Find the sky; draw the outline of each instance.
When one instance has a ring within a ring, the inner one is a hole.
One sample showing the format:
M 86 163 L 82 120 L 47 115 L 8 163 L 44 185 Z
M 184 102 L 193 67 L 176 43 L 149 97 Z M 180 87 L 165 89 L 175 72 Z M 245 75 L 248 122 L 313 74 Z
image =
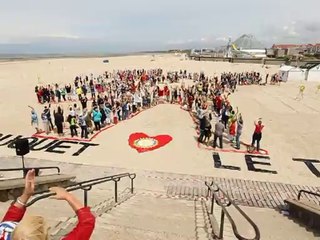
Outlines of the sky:
M 221 46 L 226 44 L 229 38 L 235 40 L 243 34 L 252 34 L 267 47 L 271 47 L 273 43 L 311 43 L 320 42 L 320 19 L 319 14 L 320 0 L 231 0 L 227 1 L 215 0 L 118 0 L 114 1 L 98 0 L 57 0 L 53 1 L 41 0 L 12 0 L 8 1 L 0 0 L 0 53 L 41 53 L 122 52 L 133 51 L 162 50 L 178 48 L 196 48 Z

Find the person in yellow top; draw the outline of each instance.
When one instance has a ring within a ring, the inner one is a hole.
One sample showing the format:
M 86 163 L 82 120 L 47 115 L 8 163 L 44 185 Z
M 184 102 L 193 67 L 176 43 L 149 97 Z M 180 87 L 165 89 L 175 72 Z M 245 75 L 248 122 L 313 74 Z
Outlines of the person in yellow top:
M 299 92 L 296 98 L 294 99 L 297 100 L 302 100 L 304 96 L 304 92 L 306 87 L 305 88 L 305 84 L 304 86 L 303 84 L 299 86 Z
M 202 83 L 200 83 L 197 85 L 197 89 L 199 93 L 202 93 L 203 87 Z
M 318 85 L 317 86 L 316 94 L 318 94 L 320 91 L 320 84 Z
M 81 98 L 82 93 L 83 94 L 82 88 L 80 87 L 79 86 L 76 90 L 76 94 L 77 94 L 80 101 Z

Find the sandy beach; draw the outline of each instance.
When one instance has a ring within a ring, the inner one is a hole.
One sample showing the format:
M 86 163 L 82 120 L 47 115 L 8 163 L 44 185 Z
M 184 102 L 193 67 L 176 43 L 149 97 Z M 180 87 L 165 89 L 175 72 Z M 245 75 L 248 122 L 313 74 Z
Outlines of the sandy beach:
M 318 178 L 311 172 L 303 162 L 293 161 L 292 158 L 315 159 L 320 160 L 320 149 L 318 145 L 320 114 L 320 94 L 315 94 L 316 88 L 316 83 L 304 83 L 306 87 L 304 100 L 298 101 L 294 100 L 298 92 L 300 82 L 283 83 L 279 86 L 272 85 L 262 86 L 240 86 L 236 92 L 230 96 L 232 104 L 239 107 L 244 119 L 243 141 L 249 143 L 254 129 L 253 121 L 261 117 L 265 125 L 262 142 L 262 147 L 269 152 L 269 166 L 256 165 L 265 169 L 276 171 L 276 174 L 248 171 L 244 153 L 219 153 L 223 164 L 241 167 L 241 171 L 214 168 L 213 151 L 199 148 L 196 141 L 195 125 L 188 112 L 181 110 L 178 105 L 163 104 L 156 106 L 141 113 L 132 119 L 122 122 L 98 135 L 91 143 L 99 145 L 87 149 L 78 156 L 71 156 L 75 151 L 74 147 L 65 150 L 66 154 L 59 154 L 42 151 L 32 151 L 28 157 L 48 160 L 133 169 L 140 169 L 178 173 L 194 174 L 221 177 L 230 177 L 243 179 L 290 183 L 302 185 L 319 186 Z M 272 74 L 278 72 L 280 66 L 271 66 L 267 69 L 257 64 L 236 64 L 221 62 L 200 62 L 185 60 L 178 56 L 172 55 L 155 55 L 155 61 L 151 61 L 152 55 L 107 58 L 111 61 L 107 64 L 103 63 L 103 58 L 56 59 L 36 60 L 17 62 L 0 62 L 0 108 L 2 113 L 0 118 L 1 134 L 30 136 L 35 132 L 30 123 L 30 109 L 26 106 L 31 105 L 40 113 L 43 109 L 43 105 L 38 104 L 34 90 L 35 85 L 51 83 L 71 83 L 76 75 L 101 74 L 106 71 L 111 71 L 119 69 L 148 69 L 161 68 L 165 71 L 178 70 L 182 69 L 191 72 L 197 72 L 204 71 L 208 76 L 218 75 L 224 72 L 233 72 L 256 71 L 261 73 L 264 78 L 267 73 Z M 139 153 L 128 146 L 128 136 L 135 132 L 143 132 L 151 136 L 162 134 L 169 134 L 174 140 L 164 147 L 151 152 Z M 5 146 L 0 146 L 0 157 L 9 156 L 15 156 L 15 150 Z M 313 165 L 320 171 L 320 162 Z

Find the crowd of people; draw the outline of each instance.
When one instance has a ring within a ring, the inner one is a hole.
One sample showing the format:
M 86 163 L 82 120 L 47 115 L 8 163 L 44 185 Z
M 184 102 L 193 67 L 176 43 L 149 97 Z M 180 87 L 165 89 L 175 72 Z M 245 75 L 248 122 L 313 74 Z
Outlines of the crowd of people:
M 66 123 L 68 123 L 71 135 L 71 137 L 78 136 L 78 128 L 81 128 L 81 138 L 88 138 L 89 134 L 95 131 L 100 131 L 102 127 L 111 124 L 116 124 L 120 121 L 126 120 L 142 109 L 148 108 L 158 103 L 160 97 L 169 102 L 169 84 L 179 80 L 187 76 L 187 72 L 185 71 L 164 74 L 162 69 L 147 70 L 119 71 L 111 73 L 106 72 L 103 76 L 99 76 L 95 79 L 92 74 L 90 79 L 86 75 L 84 78 L 77 76 L 72 84 L 68 84 L 61 87 L 57 84 L 44 86 L 36 86 L 35 90 L 37 97 L 39 103 L 46 103 L 41 114 L 41 119 L 43 126 L 43 130 L 48 134 L 55 130 L 59 136 L 63 136 Z M 39 128 L 39 122 L 38 115 L 33 107 L 30 106 L 31 110 L 31 123 L 35 128 L 38 133 L 43 131 Z M 178 89 L 172 89 L 173 98 L 177 99 L 179 94 Z M 63 109 L 64 102 L 69 103 L 68 112 Z M 59 103 L 55 109 L 52 107 L 54 103 Z M 163 85 L 160 89 L 159 85 Z
M 238 84 L 248 83 L 247 79 L 250 78 L 257 79 L 261 79 L 261 75 L 258 73 L 241 73 L 240 74 L 222 73 L 220 79 L 216 77 L 213 83 L 208 82 L 205 77 L 199 80 L 196 84 L 197 88 L 191 88 L 192 92 L 188 91 L 187 94 L 188 109 L 194 111 L 195 114 L 199 122 L 199 126 L 200 134 L 198 140 L 201 143 L 208 145 L 213 134 L 212 148 L 217 148 L 217 140 L 219 140 L 219 147 L 223 149 L 223 143 L 224 133 L 227 133 L 227 141 L 229 141 L 234 148 L 239 150 L 241 144 L 240 137 L 241 137 L 244 125 L 244 121 L 239 109 L 232 106 L 229 97 L 236 89 Z M 261 118 L 255 123 L 255 127 L 251 143 L 248 148 L 249 151 L 260 150 L 260 142 L 262 138 L 262 130 L 264 126 Z M 213 130 L 211 122 L 215 117 L 216 121 L 215 125 Z
M 40 129 L 38 116 L 35 109 L 31 107 L 31 123 L 38 133 L 43 132 L 49 134 L 54 130 L 60 137 L 65 135 L 65 129 L 69 128 L 71 137 L 79 137 L 86 139 L 92 134 L 111 124 L 116 124 L 131 117 L 141 110 L 156 105 L 161 102 L 177 103 L 187 110 L 197 113 L 200 131 L 199 142 L 207 144 L 212 134 L 214 135 L 212 147 L 216 147 L 216 142 L 219 138 L 219 146 L 223 148 L 222 133 L 228 130 L 229 138 L 235 148 L 240 149 L 240 138 L 243 126 L 243 119 L 238 109 L 234 109 L 227 97 L 236 90 L 238 85 L 244 85 L 260 83 L 262 78 L 262 74 L 255 72 L 233 73 L 223 73 L 219 76 L 209 77 L 202 72 L 198 73 L 190 73 L 185 70 L 165 73 L 162 69 L 157 69 L 143 70 L 121 70 L 110 72 L 106 72 L 102 75 L 96 77 L 92 75 L 83 77 L 79 76 L 75 77 L 73 83 L 60 86 L 56 84 L 44 86 L 37 86 L 35 90 L 39 104 L 46 103 L 41 114 L 43 130 Z M 218 119 L 213 132 L 212 130 L 211 121 L 215 115 Z M 186 79 L 192 80 L 191 84 L 185 85 Z M 259 137 L 255 136 L 254 141 L 260 141 Z M 70 106 L 65 107 L 66 103 Z

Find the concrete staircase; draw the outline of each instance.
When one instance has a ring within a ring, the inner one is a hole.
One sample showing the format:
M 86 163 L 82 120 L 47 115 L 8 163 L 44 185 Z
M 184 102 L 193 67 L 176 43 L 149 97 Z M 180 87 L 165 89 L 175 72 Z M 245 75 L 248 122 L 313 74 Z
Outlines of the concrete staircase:
M 185 200 L 167 198 L 150 194 L 142 193 L 138 194 L 128 201 L 118 206 L 107 213 L 102 215 L 97 221 L 97 227 L 91 239 L 104 239 L 103 236 L 108 236 L 108 238 L 113 240 L 120 239 L 126 240 L 133 239 L 141 239 L 160 240 L 164 239 L 181 240 L 183 239 L 188 240 L 195 239 L 195 227 L 194 202 Z
M 104 195 L 107 196 L 107 200 L 94 204 L 92 201 L 89 205 L 91 206 L 91 210 L 96 217 L 100 216 L 104 213 L 121 204 L 129 199 L 135 195 L 131 194 L 129 189 L 125 189 L 122 193 L 120 193 L 118 197 L 118 201 L 117 204 L 112 196 L 113 195 Z M 51 225 L 50 232 L 51 238 L 49 239 L 56 240 L 60 239 L 59 240 L 64 236 L 70 232 L 76 225 L 78 221 L 76 215 L 68 215 L 72 217 L 64 218 L 63 217 L 60 221 L 56 221 L 54 225 Z M 101 198 L 101 194 L 100 197 L 100 201 L 105 198 Z
M 128 191 L 126 191 L 120 195 L 118 203 L 116 203 L 111 199 L 107 200 L 91 209 L 97 217 L 96 226 L 91 239 L 96 240 L 106 239 L 111 240 L 132 240 L 136 239 L 163 240 L 206 240 L 211 239 L 211 227 L 204 203 L 201 199 L 184 199 L 169 197 L 164 194 L 145 191 L 132 194 Z M 73 217 L 66 221 L 62 221 L 51 230 L 51 237 L 53 240 L 58 239 L 70 232 L 77 222 L 77 218 Z
M 222 208 L 217 204 L 215 204 L 213 214 L 212 216 L 209 216 L 210 221 L 212 225 L 212 227 L 216 236 L 219 236 L 221 220 L 221 214 Z M 226 240 L 235 240 L 237 239 L 234 235 L 232 227 L 230 222 L 226 216 L 225 217 L 224 224 L 223 239 Z M 208 201 L 205 205 L 207 212 L 209 212 L 209 208 L 210 204 Z

